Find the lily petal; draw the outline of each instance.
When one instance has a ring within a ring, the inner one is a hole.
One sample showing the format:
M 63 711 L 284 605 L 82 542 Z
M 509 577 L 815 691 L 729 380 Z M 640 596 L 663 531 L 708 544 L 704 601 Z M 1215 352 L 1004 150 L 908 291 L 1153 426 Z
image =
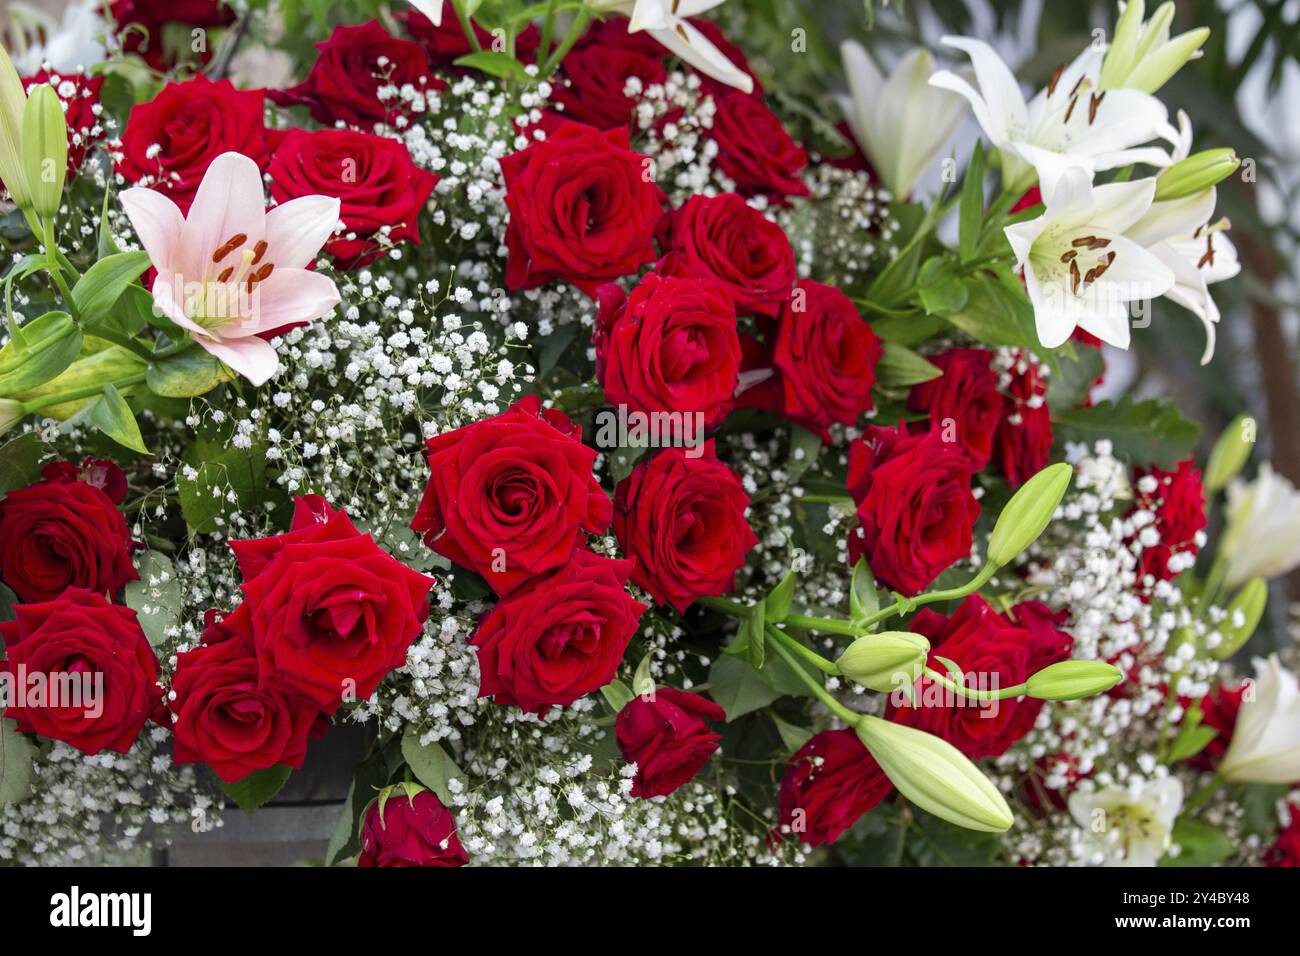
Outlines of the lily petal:
M 325 275 L 300 269 L 277 269 L 266 279 L 256 285 L 253 295 L 253 322 L 246 326 L 246 330 L 262 332 L 310 322 L 327 314 L 340 302 L 340 295 L 333 281 Z
M 214 268 L 212 256 L 219 247 L 237 234 L 246 235 L 245 248 L 265 238 L 265 201 L 260 171 L 255 161 L 239 153 L 227 151 L 213 160 L 202 179 L 182 230 L 175 266 L 188 280 L 203 281 Z
M 180 239 L 185 220 L 179 208 L 172 200 L 161 193 L 147 188 L 135 187 L 123 191 L 118 198 L 145 250 L 156 268 L 164 269 L 169 267 Z
M 266 258 L 279 268 L 302 269 L 312 262 L 338 225 L 341 205 L 339 198 L 315 195 L 296 198 L 273 208 L 266 215 L 265 238 L 267 243 Z
M 651 29 L 647 31 L 657 42 L 689 64 L 714 79 L 748 93 L 753 92 L 753 82 L 750 76 L 738 68 L 701 32 L 687 21 L 677 20 L 670 29 Z
M 278 369 L 279 361 L 275 348 L 269 343 L 255 336 L 228 340 L 197 339 L 200 346 L 225 363 L 255 386 L 260 386 L 272 377 Z
M 1004 135 L 996 137 L 992 129 L 985 129 L 995 140 L 1013 138 L 1014 134 L 1028 129 L 1028 109 L 1018 83 L 1008 67 L 989 45 L 981 41 L 959 36 L 945 36 L 941 42 L 946 45 L 966 52 L 972 61 L 981 95 L 990 116 L 1003 127 Z M 960 94 L 960 89 L 947 87 Z

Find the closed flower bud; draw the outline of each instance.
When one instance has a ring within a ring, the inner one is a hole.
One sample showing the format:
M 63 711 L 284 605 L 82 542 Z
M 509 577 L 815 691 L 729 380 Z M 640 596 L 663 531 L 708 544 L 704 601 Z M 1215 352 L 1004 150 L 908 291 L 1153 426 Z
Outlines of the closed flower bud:
M 993 565 L 1001 567 L 1013 560 L 1039 537 L 1048 525 L 1068 487 L 1073 473 L 1072 465 L 1063 462 L 1049 466 L 1036 474 L 1017 490 L 1000 514 L 989 539 L 988 559 Z
M 1195 195 L 1218 184 L 1232 174 L 1241 165 L 1232 148 L 1215 148 L 1196 153 L 1166 168 L 1157 176 L 1154 200 L 1158 202 L 1180 199 Z
M 906 798 L 921 808 L 959 826 L 986 832 L 1003 832 L 1010 828 L 1014 818 L 1003 796 L 973 763 L 952 745 L 929 733 L 871 716 L 863 716 L 856 725 L 857 734 L 886 775 Z
M 1249 459 L 1254 443 L 1256 428 L 1255 420 L 1246 414 L 1238 416 L 1226 427 L 1217 440 L 1208 460 L 1203 477 L 1206 492 L 1213 494 L 1226 488 L 1228 484 L 1241 470 Z
M 27 188 L 20 152 L 24 106 L 27 98 L 20 78 L 4 47 L 0 44 L 0 178 L 15 204 L 21 208 L 30 207 L 30 195 Z
M 1123 673 L 1113 665 L 1097 661 L 1070 660 L 1056 663 L 1032 675 L 1025 684 L 1027 695 L 1036 699 L 1061 701 L 1079 699 L 1101 693 L 1118 684 L 1123 678 Z
M 1267 604 L 1268 590 L 1266 581 L 1261 578 L 1254 578 L 1245 584 L 1232 599 L 1226 610 L 1226 616 L 1219 628 L 1223 640 L 1221 644 L 1211 650 L 1211 655 L 1218 660 L 1224 660 L 1232 656 L 1250 639 L 1258 625 Z
M 62 105 L 53 88 L 46 83 L 34 85 L 30 92 L 23 114 L 21 155 L 33 209 L 39 215 L 46 218 L 53 217 L 61 204 L 67 169 L 67 127 Z
M 26 413 L 21 402 L 9 399 L 0 399 L 0 435 L 3 435 L 20 422 Z
M 891 691 L 903 684 L 911 684 L 920 673 L 926 661 L 930 646 L 926 637 L 908 632 L 883 632 L 856 639 L 835 662 L 840 672 L 845 677 L 874 691 L 885 692 Z

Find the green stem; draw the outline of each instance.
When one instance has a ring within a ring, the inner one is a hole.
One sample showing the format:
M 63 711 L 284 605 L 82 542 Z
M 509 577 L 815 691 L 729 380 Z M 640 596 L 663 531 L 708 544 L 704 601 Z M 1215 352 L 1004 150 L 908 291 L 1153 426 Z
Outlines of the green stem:
M 52 220 L 47 219 L 42 222 L 43 238 L 46 258 L 49 263 L 46 270 L 53 280 L 59 291 L 62 298 L 67 306 L 69 314 L 75 319 L 80 321 L 80 314 L 57 260 L 57 251 Z
M 540 56 L 545 57 L 549 55 L 554 34 L 554 29 L 558 0 L 550 0 L 543 26 L 539 48 Z
M 811 616 L 790 614 L 781 623 L 801 631 L 819 631 L 825 633 L 856 637 L 861 636 L 865 632 L 859 627 L 847 621 Z
M 893 616 L 909 613 L 917 607 L 927 604 L 963 598 L 977 591 L 993 577 L 998 567 L 987 561 L 977 575 L 964 585 L 948 589 L 926 593 L 913 598 L 905 598 L 874 613 L 864 620 L 859 627 L 864 631 Z
M 856 506 L 851 496 L 845 495 L 819 494 L 804 494 L 796 499 L 798 502 L 810 504 L 821 504 L 847 506 L 852 509 Z
M 831 661 L 823 657 L 786 634 L 774 625 L 770 624 L 764 626 L 768 636 L 825 673 L 838 676 L 839 672 L 838 667 Z
M 62 393 L 45 396 L 23 403 L 24 413 L 30 413 L 51 406 L 95 396 L 102 393 L 105 382 L 97 385 L 88 386 Z M 144 381 L 146 373 L 140 372 L 112 382 L 119 390 Z
M 151 361 L 159 361 L 181 353 L 191 348 L 196 343 L 187 337 L 178 342 L 164 348 L 156 350 L 148 356 Z
M 1025 693 L 1027 685 L 1023 683 L 994 691 L 975 690 L 965 687 L 927 666 L 924 670 L 925 676 L 952 691 L 958 695 L 967 699 L 983 701 L 1002 700 L 1020 696 Z
M 1226 777 L 1221 773 L 1216 772 L 1209 782 L 1191 798 L 1182 810 L 1182 814 L 1191 814 L 1202 806 L 1226 781 Z
M 585 8 L 578 13 L 561 43 L 547 58 L 544 64 L 539 71 L 539 79 L 545 79 L 550 76 L 581 36 L 585 30 L 592 17 L 591 12 Z
M 133 337 L 122 335 L 112 330 L 101 328 L 91 330 L 91 334 L 133 352 L 146 360 L 154 359 L 154 353 L 143 343 Z
M 463 0 L 450 0 L 467 40 L 475 52 L 482 52 L 482 47 L 477 37 Z
M 787 664 L 794 673 L 806 684 L 811 692 L 816 697 L 840 718 L 850 725 L 856 725 L 860 716 L 847 708 L 830 694 L 825 689 L 818 681 L 801 666 L 790 651 L 780 641 L 774 640 L 771 647 Z
M 750 615 L 750 610 L 748 606 L 732 600 L 720 597 L 703 597 L 696 600 L 696 604 L 726 614 L 747 619 Z

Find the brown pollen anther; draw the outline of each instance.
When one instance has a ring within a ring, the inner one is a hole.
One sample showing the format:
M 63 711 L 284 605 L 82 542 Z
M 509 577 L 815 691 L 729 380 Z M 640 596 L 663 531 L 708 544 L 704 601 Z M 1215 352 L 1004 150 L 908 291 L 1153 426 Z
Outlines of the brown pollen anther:
M 225 242 L 213 253 L 212 260 L 213 264 L 218 263 L 234 250 L 242 246 L 247 239 L 246 233 L 238 233 Z

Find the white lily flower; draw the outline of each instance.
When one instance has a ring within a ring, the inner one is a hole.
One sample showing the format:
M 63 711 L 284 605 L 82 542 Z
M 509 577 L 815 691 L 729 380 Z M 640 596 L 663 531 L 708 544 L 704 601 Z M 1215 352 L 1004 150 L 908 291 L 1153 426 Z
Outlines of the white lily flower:
M 434 26 L 441 26 L 444 4 L 444 0 L 409 0 L 409 4 L 431 21 Z
M 992 48 L 977 39 L 945 36 L 943 44 L 965 51 L 972 61 L 979 90 L 952 71 L 943 70 L 932 75 L 931 84 L 958 93 L 969 101 L 978 123 L 995 146 L 1002 152 L 1006 182 L 1030 185 L 1026 163 L 1036 171 L 1043 196 L 1052 195 L 1063 171 L 1076 166 L 1091 173 L 1137 163 L 1165 166 L 1171 161 L 1166 151 L 1157 147 L 1140 147 L 1170 130 L 1166 108 L 1154 97 L 1136 90 L 1099 90 L 1096 79 L 1104 52 L 1090 46 L 1072 63 L 1057 70 L 1050 84 L 1027 103 L 1013 74 Z
M 1189 31 L 1171 39 L 1170 26 L 1176 9 L 1172 0 L 1162 3 L 1149 20 L 1144 21 L 1144 0 L 1122 0 L 1119 4 L 1120 15 L 1116 24 L 1114 39 L 1106 53 L 1099 76 L 1100 89 L 1132 89 L 1155 94 L 1188 60 L 1200 57 L 1200 48 L 1209 36 L 1210 30 L 1204 27 Z
M 1047 200 L 1043 216 L 1006 227 L 1005 233 L 1023 271 L 1028 294 L 1033 305 L 1038 335 L 1043 345 L 1052 349 L 1064 343 L 1078 326 L 1118 348 L 1128 348 L 1130 337 L 1128 302 L 1157 297 L 1172 288 L 1175 278 L 1172 270 L 1125 233 L 1150 209 L 1156 181 L 1149 179 L 1094 186 L 1087 171 L 1074 167 L 1066 170 Z
M 1226 527 L 1220 543 L 1220 555 L 1227 563 L 1225 586 L 1230 590 L 1255 577 L 1276 578 L 1300 566 L 1300 493 L 1288 479 L 1275 473 L 1269 462 L 1261 464 L 1253 483 L 1234 478 L 1227 490 Z
M 1182 807 L 1184 794 L 1181 782 L 1172 776 L 1128 788 L 1113 785 L 1091 792 L 1076 791 L 1068 800 L 1069 813 L 1086 835 L 1083 843 L 1087 864 L 1107 867 L 1154 867 L 1170 846 L 1173 825 Z
M 591 7 L 601 13 L 620 13 L 630 18 L 629 33 L 645 31 L 670 52 L 703 73 L 723 83 L 749 93 L 753 90 L 752 78 L 737 67 L 700 31 L 688 19 L 720 5 L 725 0 L 593 0 Z
M 1300 780 L 1300 685 L 1296 675 L 1282 666 L 1274 653 L 1266 660 L 1255 660 L 1256 675 L 1252 694 L 1244 696 L 1230 744 L 1219 766 L 1220 772 L 1230 780 L 1257 783 L 1290 784 Z
M 89 68 L 102 62 L 108 57 L 104 40 L 111 34 L 108 23 L 99 13 L 99 8 L 92 2 L 70 5 L 64 9 L 61 21 L 55 20 L 48 12 L 25 3 L 15 2 L 10 5 L 9 15 L 12 28 L 14 63 L 25 76 L 36 73 L 47 63 L 57 72 L 70 73 L 81 67 Z
M 870 160 L 885 186 L 896 196 L 905 197 L 911 193 L 927 167 L 953 135 L 964 116 L 965 105 L 960 98 L 929 86 L 929 79 L 934 72 L 934 60 L 928 49 L 913 48 L 885 78 L 861 43 L 851 40 L 841 43 L 841 52 L 851 97 L 839 96 L 841 109 L 857 143 Z

